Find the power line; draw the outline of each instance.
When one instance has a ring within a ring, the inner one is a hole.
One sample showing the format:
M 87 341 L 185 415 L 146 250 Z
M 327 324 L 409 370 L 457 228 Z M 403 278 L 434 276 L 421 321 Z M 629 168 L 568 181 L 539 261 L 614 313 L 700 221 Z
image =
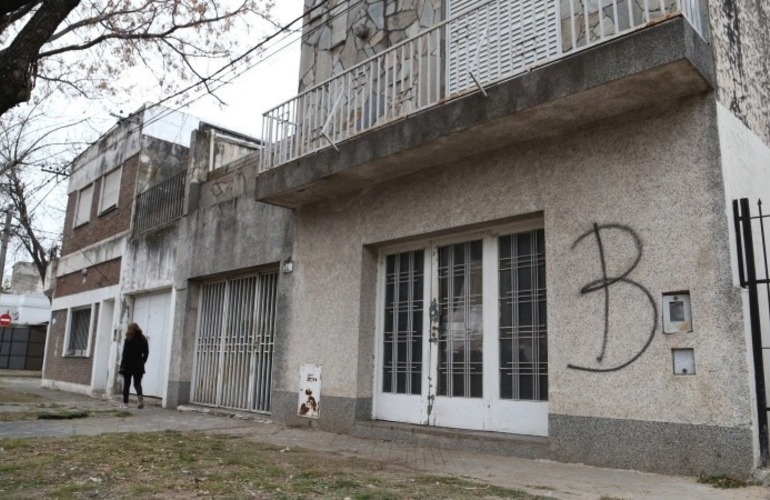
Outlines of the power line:
M 182 95 L 189 91 L 197 88 L 211 80 L 215 79 L 220 73 L 224 73 L 229 70 L 234 73 L 229 80 L 220 82 L 212 90 L 204 92 L 200 96 L 195 96 L 173 107 L 167 109 L 166 113 L 161 113 L 144 124 L 152 123 L 201 99 L 207 95 L 227 84 L 231 83 L 233 80 L 291 46 L 297 39 L 291 41 L 266 56 L 249 65 L 238 74 L 236 65 L 247 58 L 250 54 L 260 49 L 283 32 L 289 32 L 289 28 L 299 21 L 303 19 L 305 15 L 309 15 L 314 11 L 326 5 L 330 0 L 322 0 L 321 2 L 290 22 L 258 44 L 248 50 L 240 56 L 205 78 L 151 104 L 143 109 L 150 109 Z M 336 12 L 324 23 L 304 33 L 300 34 L 300 38 L 310 35 L 324 28 L 327 23 L 337 19 L 363 3 L 363 0 L 347 0 L 348 6 Z
M 184 88 L 154 102 L 145 105 L 140 110 L 120 119 L 118 123 L 129 120 L 140 112 L 159 107 L 163 104 L 203 85 L 215 79 L 221 74 L 229 71 L 234 73 L 230 79 L 224 82 L 218 82 L 216 90 L 229 83 L 247 71 L 253 68 L 286 49 L 297 40 L 286 44 L 267 56 L 249 65 L 241 73 L 236 73 L 238 64 L 247 59 L 249 55 L 263 48 L 270 42 L 285 33 L 293 34 L 291 27 L 306 16 L 328 4 L 330 0 L 321 0 L 318 4 L 312 7 L 301 15 L 295 18 L 236 58 L 209 75 Z M 175 106 L 165 108 L 161 112 L 149 119 L 140 121 L 132 127 L 127 127 L 125 134 L 127 135 L 156 122 L 185 107 L 201 99 L 212 92 L 207 91 L 197 96 L 194 96 Z M 361 4 L 364 0 L 346 0 L 348 4 L 346 8 L 334 13 L 329 21 L 333 21 Z M 324 24 L 320 25 L 300 35 L 300 37 L 309 35 L 323 28 Z M 109 131 L 102 134 L 100 138 L 93 142 L 89 147 L 102 139 Z M 71 165 L 79 156 L 78 154 L 69 165 Z

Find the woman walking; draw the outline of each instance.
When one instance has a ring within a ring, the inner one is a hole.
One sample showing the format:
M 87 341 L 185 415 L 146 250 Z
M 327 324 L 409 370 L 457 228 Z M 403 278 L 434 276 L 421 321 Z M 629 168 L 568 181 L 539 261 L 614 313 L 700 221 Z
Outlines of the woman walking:
M 135 390 L 138 397 L 138 408 L 142 409 L 144 406 L 141 382 L 143 375 L 145 371 L 144 367 L 149 354 L 148 342 L 141 329 L 136 323 L 132 323 L 127 326 L 121 360 L 119 373 L 123 375 L 124 380 L 123 387 L 123 407 L 128 408 L 129 393 L 132 377 Z

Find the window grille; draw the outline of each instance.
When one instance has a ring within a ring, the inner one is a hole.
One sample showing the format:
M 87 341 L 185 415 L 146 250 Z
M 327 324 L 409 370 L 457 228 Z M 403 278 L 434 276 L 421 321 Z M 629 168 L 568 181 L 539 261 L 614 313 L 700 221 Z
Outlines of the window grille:
M 424 252 L 420 250 L 387 256 L 386 267 L 383 368 L 383 393 L 421 394 L 422 364 L 423 317 Z
M 278 273 L 274 272 L 207 284 L 202 286 L 200 313 L 196 341 L 195 364 L 192 401 L 196 403 L 225 408 L 269 413 L 272 381 L 272 358 L 275 336 L 276 306 Z
M 67 354 L 71 356 L 87 356 L 91 319 L 91 308 L 74 310 L 71 313 L 69 339 Z
M 547 370 L 546 284 L 545 277 L 545 251 L 544 230 L 527 232 L 499 237 L 499 295 L 500 399 L 544 401 L 548 399 Z
M 481 398 L 483 394 L 483 327 L 482 239 L 438 248 L 438 274 L 439 292 L 438 302 L 440 323 L 439 338 L 439 358 L 438 395 L 447 396 Z

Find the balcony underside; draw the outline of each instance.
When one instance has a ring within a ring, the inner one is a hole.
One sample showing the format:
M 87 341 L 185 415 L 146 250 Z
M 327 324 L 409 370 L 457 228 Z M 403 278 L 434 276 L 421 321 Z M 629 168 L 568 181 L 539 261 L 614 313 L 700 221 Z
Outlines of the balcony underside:
M 412 172 L 523 141 L 563 134 L 635 109 L 666 106 L 671 100 L 708 91 L 714 87 L 714 65 L 710 47 L 681 16 L 570 56 L 515 78 L 486 88 L 487 98 L 479 91 L 436 106 L 338 144 L 339 152 L 331 147 L 263 172 L 257 177 L 256 200 L 275 205 L 292 208 L 318 202 Z

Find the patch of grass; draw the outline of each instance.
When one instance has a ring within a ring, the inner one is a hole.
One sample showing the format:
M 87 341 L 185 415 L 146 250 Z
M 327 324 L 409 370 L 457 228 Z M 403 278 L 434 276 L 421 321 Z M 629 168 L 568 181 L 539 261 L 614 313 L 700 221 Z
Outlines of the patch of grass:
M 95 410 L 85 411 L 72 408 L 66 408 L 59 405 L 55 405 L 50 407 L 41 406 L 40 408 L 49 408 L 57 411 L 43 411 L 33 410 L 0 412 L 0 421 L 40 420 L 63 419 L 67 419 L 103 416 L 110 417 L 125 418 L 134 416 L 130 411 L 116 409 L 102 410 Z
M 37 415 L 37 420 L 65 420 L 72 419 L 85 418 L 89 416 L 89 412 L 83 411 L 63 411 L 59 412 L 44 412 Z
M 727 476 L 700 476 L 698 479 L 698 483 L 707 484 L 715 488 L 724 489 L 728 489 L 741 488 L 751 486 L 748 482 L 740 480 Z
M 36 402 L 41 400 L 41 396 L 33 394 L 17 391 L 4 387 L 0 386 L 0 404 L 17 403 L 27 403 Z
M 111 434 L 91 437 L 10 439 L 0 440 L 0 498 L 76 498 L 92 496 L 103 498 L 147 497 L 162 498 L 191 498 L 203 496 L 235 498 L 250 497 L 284 499 L 319 498 L 381 499 L 486 498 L 538 498 L 521 491 L 506 489 L 453 477 L 421 474 L 403 467 L 325 452 L 310 451 L 296 448 L 284 453 L 280 448 L 226 435 L 189 432 L 165 432 L 141 434 Z

